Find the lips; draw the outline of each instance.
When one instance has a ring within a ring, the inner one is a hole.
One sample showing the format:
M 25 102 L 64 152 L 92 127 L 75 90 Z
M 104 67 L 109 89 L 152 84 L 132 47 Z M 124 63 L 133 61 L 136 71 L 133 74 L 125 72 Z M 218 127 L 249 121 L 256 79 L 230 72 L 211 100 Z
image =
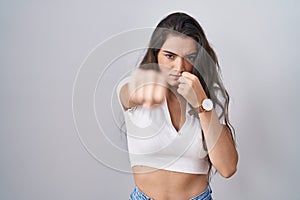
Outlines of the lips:
M 177 80 L 182 76 L 179 74 L 180 75 L 176 74 L 178 75 L 174 74 L 170 74 L 170 76 L 176 80 Z

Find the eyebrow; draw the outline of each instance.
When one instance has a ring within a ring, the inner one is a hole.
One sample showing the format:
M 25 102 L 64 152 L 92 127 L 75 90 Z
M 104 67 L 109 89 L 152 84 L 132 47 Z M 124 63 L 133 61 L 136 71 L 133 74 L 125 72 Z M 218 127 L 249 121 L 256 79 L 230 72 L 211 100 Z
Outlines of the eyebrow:
M 178 56 L 178 54 L 172 52 L 167 50 L 163 50 L 163 52 L 167 53 Z M 193 53 L 186 55 L 185 54 L 185 58 L 187 56 L 194 56 L 198 53 L 197 52 L 193 52 Z
M 163 51 L 163 52 L 174 55 L 177 55 L 178 57 L 178 55 L 170 51 L 164 50 Z

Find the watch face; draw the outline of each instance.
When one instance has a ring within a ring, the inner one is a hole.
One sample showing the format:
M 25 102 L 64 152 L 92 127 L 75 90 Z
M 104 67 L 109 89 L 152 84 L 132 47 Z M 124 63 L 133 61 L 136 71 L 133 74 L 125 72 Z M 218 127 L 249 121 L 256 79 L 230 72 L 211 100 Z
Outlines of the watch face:
M 202 103 L 202 106 L 204 110 L 209 111 L 213 109 L 213 104 L 211 100 L 209 99 L 204 99 Z

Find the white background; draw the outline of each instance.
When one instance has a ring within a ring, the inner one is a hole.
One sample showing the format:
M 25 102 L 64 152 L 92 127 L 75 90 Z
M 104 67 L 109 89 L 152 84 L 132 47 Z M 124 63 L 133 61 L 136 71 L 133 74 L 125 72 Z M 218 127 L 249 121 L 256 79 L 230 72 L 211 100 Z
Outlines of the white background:
M 88 153 L 80 141 L 74 125 L 72 113 L 72 93 L 73 85 L 78 69 L 91 50 L 110 36 L 130 29 L 155 26 L 161 18 L 174 11 L 183 11 L 195 17 L 202 25 L 210 42 L 216 51 L 219 58 L 224 80 L 232 100 L 230 108 L 232 122 L 236 129 L 237 142 L 240 159 L 237 172 L 231 179 L 224 179 L 215 174 L 212 183 L 214 199 L 298 199 L 300 195 L 298 188 L 300 158 L 299 153 L 299 104 L 300 96 L 298 86 L 300 84 L 298 59 L 300 42 L 299 38 L 300 4 L 297 0 L 265 1 L 254 0 L 244 1 L 231 0 L 225 1 L 119 1 L 112 0 L 107 2 L 97 1 L 11 1 L 5 0 L 0 2 L 0 96 L 0 199 L 16 200 L 33 199 L 90 199 L 127 199 L 134 186 L 132 176 L 106 167 Z M 103 148 L 103 154 L 111 154 Z

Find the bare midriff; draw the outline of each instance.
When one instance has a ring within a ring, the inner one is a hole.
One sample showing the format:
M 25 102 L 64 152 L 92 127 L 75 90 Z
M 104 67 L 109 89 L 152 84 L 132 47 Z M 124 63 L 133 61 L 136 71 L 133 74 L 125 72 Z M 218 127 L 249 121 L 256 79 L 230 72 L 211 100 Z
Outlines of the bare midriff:
M 202 193 L 207 187 L 207 174 L 193 174 L 177 172 L 153 168 L 145 166 L 133 166 L 134 180 L 137 187 L 146 195 L 150 197 L 155 200 L 187 200 Z

